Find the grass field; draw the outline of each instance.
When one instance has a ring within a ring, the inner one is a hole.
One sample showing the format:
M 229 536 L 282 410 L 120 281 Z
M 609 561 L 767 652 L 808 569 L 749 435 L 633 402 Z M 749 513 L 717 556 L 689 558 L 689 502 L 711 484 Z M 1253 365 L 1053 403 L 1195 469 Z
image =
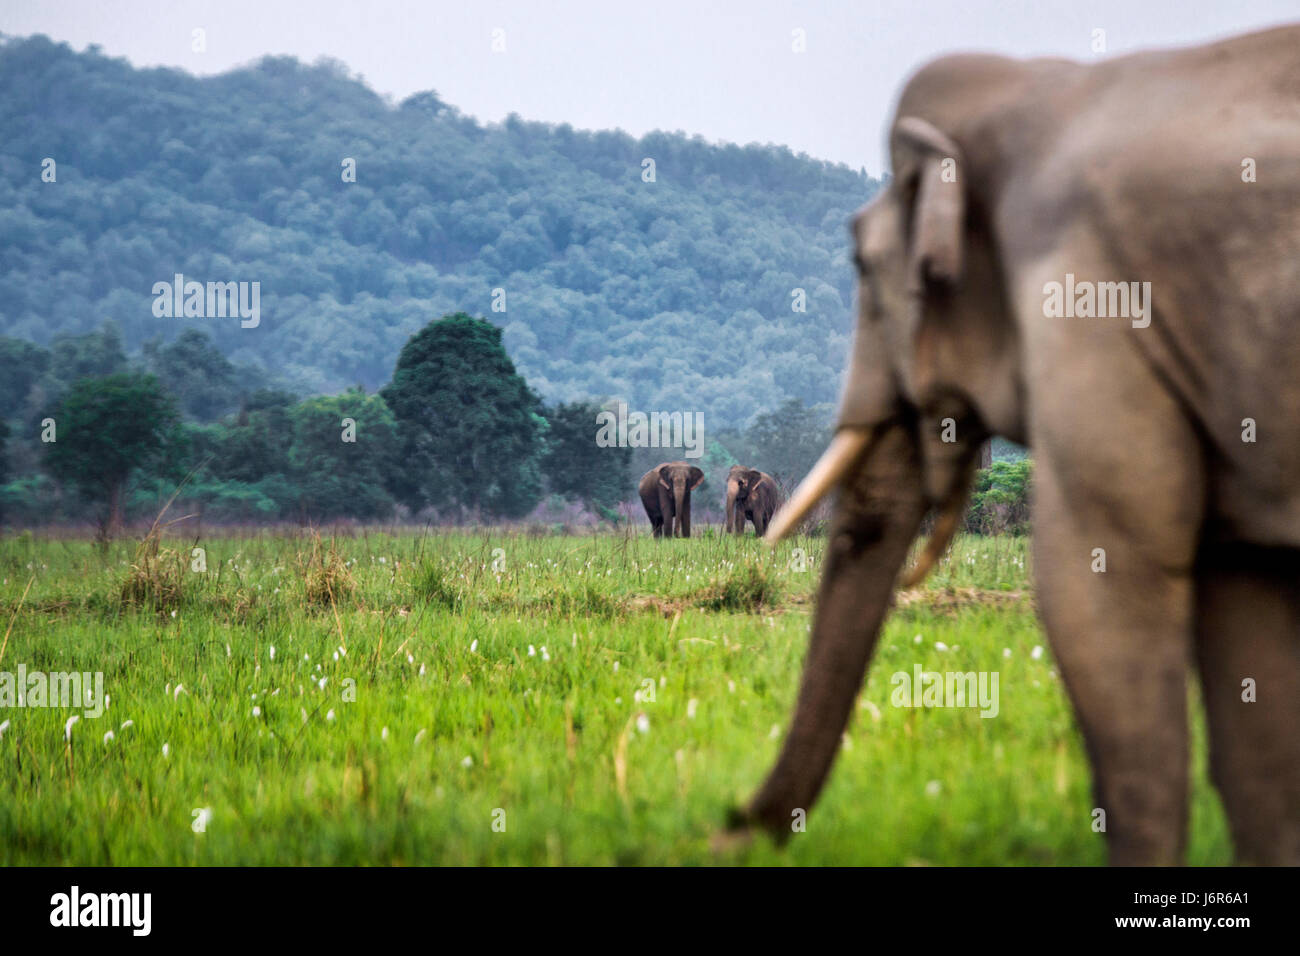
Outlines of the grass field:
M 83 708 L 0 708 L 0 860 L 4 864 L 1094 864 L 1103 862 L 1081 744 L 1033 608 L 1025 540 L 961 538 L 923 590 L 905 593 L 888 623 L 829 785 L 802 832 L 779 850 L 764 838 L 716 856 L 709 839 L 730 806 L 746 799 L 771 765 L 795 696 L 824 540 L 801 539 L 770 556 L 756 540 L 710 535 L 658 543 L 640 529 L 632 536 L 370 533 L 336 537 L 273 533 L 116 543 L 103 552 L 91 542 L 22 535 L 0 540 L 0 628 L 8 627 L 0 671 L 102 671 L 109 704 L 103 716 L 66 723 Z M 987 720 L 976 709 L 891 707 L 891 673 L 926 670 L 999 672 L 1000 711 Z M 1228 864 L 1231 851 L 1219 805 L 1205 781 L 1203 733 L 1197 718 L 1190 863 Z M 206 571 L 192 570 L 194 546 L 204 548 Z

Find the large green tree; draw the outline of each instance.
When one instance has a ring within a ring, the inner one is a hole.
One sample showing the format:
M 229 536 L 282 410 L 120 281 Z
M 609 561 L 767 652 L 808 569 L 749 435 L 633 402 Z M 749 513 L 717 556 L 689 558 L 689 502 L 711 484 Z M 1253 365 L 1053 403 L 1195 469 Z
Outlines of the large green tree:
M 289 461 L 300 496 L 302 516 L 313 519 L 342 517 L 381 518 L 390 516 L 394 502 L 386 487 L 393 478 L 392 468 L 398 449 L 396 422 L 390 410 L 378 396 L 369 396 L 357 387 L 340 395 L 317 397 L 303 401 L 290 411 L 294 436 L 289 451 Z
M 175 439 L 175 427 L 179 418 L 173 398 L 166 394 L 154 376 L 135 373 L 122 373 L 74 382 L 52 415 L 55 423 L 55 440 L 45 445 L 46 465 L 51 474 L 97 505 L 101 532 L 109 535 L 122 523 L 124 494 L 131 477 L 163 461 L 169 443 Z
M 550 491 L 594 505 L 609 512 L 621 501 L 634 495 L 630 465 L 633 449 L 617 447 L 598 447 L 595 440 L 598 431 L 597 418 L 603 408 L 594 402 L 574 402 L 556 406 L 545 413 L 548 423 L 547 448 L 542 460 L 542 466 Z
M 380 392 L 397 419 L 401 445 L 401 470 L 393 485 L 410 507 L 432 506 L 442 515 L 465 514 L 484 518 L 521 516 L 533 509 L 542 491 L 541 466 L 546 425 L 539 400 L 516 370 L 501 343 L 501 330 L 488 322 L 459 312 L 430 323 L 408 341 L 400 353 L 391 383 Z

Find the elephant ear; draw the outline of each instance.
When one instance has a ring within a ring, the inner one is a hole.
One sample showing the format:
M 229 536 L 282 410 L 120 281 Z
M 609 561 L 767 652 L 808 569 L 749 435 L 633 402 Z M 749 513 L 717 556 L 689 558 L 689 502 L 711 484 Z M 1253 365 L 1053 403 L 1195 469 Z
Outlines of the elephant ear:
M 757 486 L 763 477 L 762 473 L 757 470 L 751 469 L 746 472 L 744 476 L 749 487 L 753 488 Z
M 653 470 L 658 474 L 659 483 L 666 489 L 671 490 L 671 482 L 665 472 L 667 465 L 662 465 Z
M 911 276 L 921 290 L 932 284 L 952 289 L 960 280 L 963 268 L 966 203 L 964 184 L 964 162 L 961 149 L 949 136 L 925 120 L 909 116 L 898 120 L 894 131 L 900 143 L 915 151 L 917 158 L 915 199 L 912 214 L 911 244 L 909 254 Z
M 693 490 L 703 482 L 706 474 L 698 467 L 692 466 L 690 470 L 690 480 L 689 489 Z

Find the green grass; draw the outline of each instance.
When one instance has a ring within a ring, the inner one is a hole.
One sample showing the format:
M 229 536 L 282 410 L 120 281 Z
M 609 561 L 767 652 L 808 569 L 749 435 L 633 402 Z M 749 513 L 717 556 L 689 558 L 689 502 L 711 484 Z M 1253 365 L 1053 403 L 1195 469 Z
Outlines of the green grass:
M 803 832 L 779 850 L 765 839 L 716 857 L 708 842 L 729 809 L 753 792 L 773 760 L 795 696 L 824 541 L 803 539 L 770 557 L 757 541 L 710 535 L 656 543 L 645 534 L 593 536 L 368 534 L 328 539 L 266 533 L 203 539 L 208 571 L 189 571 L 191 540 L 168 539 L 144 573 L 134 540 L 100 552 L 91 542 L 19 536 L 0 541 L 0 629 L 12 625 L 0 670 L 103 671 L 110 706 L 103 718 L 79 720 L 64 740 L 68 709 L 0 709 L 0 864 L 663 864 L 729 862 L 772 864 L 1097 864 L 1104 860 L 1101 838 L 1092 832 L 1087 770 L 1078 736 L 1031 602 L 1025 540 L 961 538 L 927 585 L 891 615 L 830 783 Z M 999 671 L 1000 714 L 984 720 L 975 709 L 906 709 L 890 706 L 890 675 L 919 663 L 928 670 Z M 1203 733 L 1198 719 L 1190 862 L 1229 863 L 1230 847 L 1217 801 L 1204 780 Z M 177 559 L 187 562 L 181 583 L 150 601 L 150 587 Z M 212 809 L 205 833 L 191 831 L 196 808 Z M 505 832 L 492 829 L 496 810 L 504 810 Z

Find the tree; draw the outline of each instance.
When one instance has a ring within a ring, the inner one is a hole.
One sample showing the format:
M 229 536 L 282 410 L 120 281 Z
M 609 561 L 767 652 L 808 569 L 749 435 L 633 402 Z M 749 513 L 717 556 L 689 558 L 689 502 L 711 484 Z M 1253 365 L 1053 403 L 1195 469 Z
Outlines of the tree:
M 395 418 L 382 399 L 355 388 L 337 396 L 316 397 L 302 402 L 289 411 L 293 426 L 293 440 L 289 452 L 290 467 L 301 495 L 300 502 L 304 516 L 316 519 L 349 516 L 360 518 L 380 518 L 389 516 L 395 503 L 386 489 L 398 444 Z
M 31 388 L 49 368 L 50 352 L 29 342 L 7 337 L 0 337 L 0 420 L 18 418 Z
M 520 517 L 533 509 L 541 494 L 541 460 L 546 425 L 539 400 L 515 370 L 501 343 L 501 330 L 487 321 L 457 312 L 427 325 L 402 348 L 391 383 L 380 392 L 396 418 L 401 440 L 401 472 L 394 483 L 399 496 L 414 508 L 430 505 L 442 513 L 460 511 L 483 517 Z
M 547 448 L 542 459 L 542 469 L 551 492 L 589 503 L 610 514 L 618 503 L 633 494 L 630 464 L 633 449 L 621 447 L 600 448 L 596 445 L 597 419 L 602 407 L 594 402 L 575 402 L 556 406 L 545 413 L 548 424 Z
M 788 488 L 803 478 L 824 451 L 830 439 L 830 430 L 825 413 L 817 408 L 806 406 L 802 399 L 788 399 L 775 411 L 758 416 L 745 436 L 747 448 L 753 460 L 744 463 L 770 473 Z
M 9 464 L 6 447 L 10 432 L 7 422 L 0 418 L 0 489 L 8 481 L 9 473 Z M 0 523 L 5 519 L 5 500 L 4 495 L 0 493 Z
M 294 435 L 294 424 L 290 413 L 297 399 L 289 393 L 260 389 L 246 400 L 234 420 L 202 429 L 203 445 L 200 458 L 210 460 L 209 468 L 213 474 L 223 479 L 253 483 L 272 475 L 288 475 L 291 470 L 289 454 Z
M 128 364 L 120 332 L 114 322 L 106 321 L 97 332 L 92 332 L 81 335 L 66 335 L 56 337 L 52 343 L 49 367 L 50 374 L 57 377 L 60 384 L 66 385 L 83 378 L 102 377 L 127 371 Z
M 156 340 L 144 343 L 142 350 L 150 371 L 154 373 L 166 389 L 175 396 L 182 411 L 202 421 L 210 421 L 227 412 L 234 410 L 239 400 L 235 366 L 216 348 L 207 332 L 196 329 L 186 329 L 169 345 Z
M 97 378 L 81 379 L 73 384 L 54 412 L 56 440 L 46 445 L 46 467 L 55 478 L 73 486 L 84 497 L 98 502 L 100 535 L 108 537 L 122 525 L 123 494 L 132 476 L 162 460 L 179 418 L 174 401 L 162 389 L 155 376 L 135 373 L 121 373 Z

